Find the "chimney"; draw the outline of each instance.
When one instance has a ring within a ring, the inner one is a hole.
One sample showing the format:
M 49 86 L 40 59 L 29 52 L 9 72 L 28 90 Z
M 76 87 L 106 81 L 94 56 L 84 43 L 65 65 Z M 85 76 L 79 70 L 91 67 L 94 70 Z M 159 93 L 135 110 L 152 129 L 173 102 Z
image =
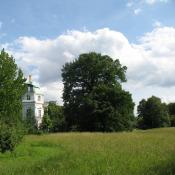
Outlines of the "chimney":
M 32 75 L 29 75 L 29 81 L 31 84 L 32 80 Z

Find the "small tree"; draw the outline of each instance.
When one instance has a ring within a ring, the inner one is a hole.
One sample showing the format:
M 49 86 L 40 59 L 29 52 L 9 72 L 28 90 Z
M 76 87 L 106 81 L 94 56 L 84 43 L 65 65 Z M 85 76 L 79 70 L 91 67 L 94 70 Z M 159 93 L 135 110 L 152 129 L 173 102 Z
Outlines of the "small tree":
M 45 112 L 44 117 L 43 116 L 42 122 L 40 126 L 40 129 L 45 132 L 49 132 L 52 128 L 52 122 L 48 114 L 48 113 Z
M 157 97 L 153 96 L 145 100 L 146 99 L 141 100 L 138 106 L 138 127 L 143 129 L 154 128 L 165 127 L 170 125 L 168 110 L 166 104 L 161 102 L 161 99 Z
M 34 112 L 30 107 L 27 111 L 26 116 L 25 123 L 27 131 L 29 134 L 34 134 L 38 131 L 38 127 L 37 122 L 34 115 Z
M 51 102 L 50 102 L 47 108 L 47 112 L 46 112 L 51 120 L 52 124 L 52 126 L 50 130 L 50 131 L 55 132 L 61 131 L 65 131 L 65 119 L 63 111 L 63 107 Z
M 5 123 L 1 121 L 0 122 L 0 152 L 3 153 L 7 151 L 13 151 L 18 143 L 22 140 L 24 134 L 24 130 L 22 126 L 21 127 L 21 123 L 15 124 L 15 127 L 14 125 L 10 125 Z
M 59 106 L 55 104 L 53 106 L 53 104 L 49 106 L 48 113 L 52 121 L 52 127 L 51 131 L 54 132 L 65 131 L 66 127 L 65 121 L 65 117 L 63 111 L 63 107 L 61 106 Z M 54 108 L 56 109 L 54 113 L 52 110 L 52 112 L 50 111 Z

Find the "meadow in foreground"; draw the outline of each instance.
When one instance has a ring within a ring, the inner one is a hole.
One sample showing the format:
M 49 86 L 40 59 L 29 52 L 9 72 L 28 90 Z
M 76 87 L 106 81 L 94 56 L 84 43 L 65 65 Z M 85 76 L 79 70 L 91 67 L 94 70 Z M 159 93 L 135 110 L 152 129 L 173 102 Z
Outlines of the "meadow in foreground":
M 0 154 L 0 174 L 3 175 L 145 175 L 171 175 L 175 174 L 175 128 L 166 128 L 164 129 L 156 129 L 144 131 L 139 131 L 116 133 L 66 133 L 52 134 L 37 136 L 32 135 L 30 136 L 26 136 L 21 145 L 20 144 L 13 153 Z

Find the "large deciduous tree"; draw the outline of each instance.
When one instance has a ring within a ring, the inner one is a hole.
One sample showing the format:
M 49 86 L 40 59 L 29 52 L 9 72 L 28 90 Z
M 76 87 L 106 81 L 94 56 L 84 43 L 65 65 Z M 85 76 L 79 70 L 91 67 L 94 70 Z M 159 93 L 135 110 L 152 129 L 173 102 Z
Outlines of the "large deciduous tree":
M 12 56 L 11 56 L 3 50 L 0 53 L 0 152 L 11 151 L 13 151 L 15 147 L 20 141 L 22 138 L 24 133 L 22 127 L 21 123 L 22 115 L 22 96 L 25 92 L 26 87 L 25 82 L 26 81 L 23 76 L 21 69 L 19 69 Z
M 119 60 L 114 60 L 108 56 L 99 54 L 92 52 L 93 53 L 82 54 L 76 59 L 73 62 L 67 63 L 63 66 L 62 75 L 64 86 L 63 98 L 64 102 L 64 111 L 68 130 L 93 131 L 114 131 L 127 130 L 132 128 L 132 123 L 134 119 L 133 111 L 134 105 L 130 93 L 122 89 L 121 83 L 126 82 L 126 78 L 125 74 L 127 68 L 120 64 Z
M 2 119 L 8 122 L 19 120 L 22 114 L 21 112 L 22 108 L 22 99 L 21 101 L 22 96 L 25 92 L 26 87 L 25 83 L 26 79 L 25 79 L 21 70 L 21 68 L 20 70 L 15 62 L 14 58 L 7 53 L 3 50 L 0 53 L 0 119 Z
M 169 116 L 168 111 L 167 105 L 164 103 L 162 103 L 160 98 L 153 96 L 145 100 L 146 99 L 141 100 L 138 106 L 138 127 L 143 129 L 156 128 L 169 126 L 170 124 Z

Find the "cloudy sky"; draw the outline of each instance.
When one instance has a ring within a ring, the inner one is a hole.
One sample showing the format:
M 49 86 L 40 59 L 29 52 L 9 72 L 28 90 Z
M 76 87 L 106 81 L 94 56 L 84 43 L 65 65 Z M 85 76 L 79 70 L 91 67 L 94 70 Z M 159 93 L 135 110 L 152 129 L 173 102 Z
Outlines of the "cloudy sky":
M 122 64 L 128 66 L 127 75 L 128 82 L 122 85 L 124 88 L 132 93 L 134 101 L 137 105 L 142 98 L 146 98 L 155 95 L 161 97 L 163 101 L 168 102 L 175 101 L 175 0 L 83 0 L 12 0 L 0 0 L 0 48 L 4 48 L 15 57 L 17 63 L 23 70 L 26 77 L 31 73 L 34 81 L 40 84 L 47 100 L 57 100 L 61 105 L 62 101 L 62 94 L 61 69 L 64 63 L 72 60 L 81 53 L 94 51 L 109 55 L 115 59 L 119 59 Z

